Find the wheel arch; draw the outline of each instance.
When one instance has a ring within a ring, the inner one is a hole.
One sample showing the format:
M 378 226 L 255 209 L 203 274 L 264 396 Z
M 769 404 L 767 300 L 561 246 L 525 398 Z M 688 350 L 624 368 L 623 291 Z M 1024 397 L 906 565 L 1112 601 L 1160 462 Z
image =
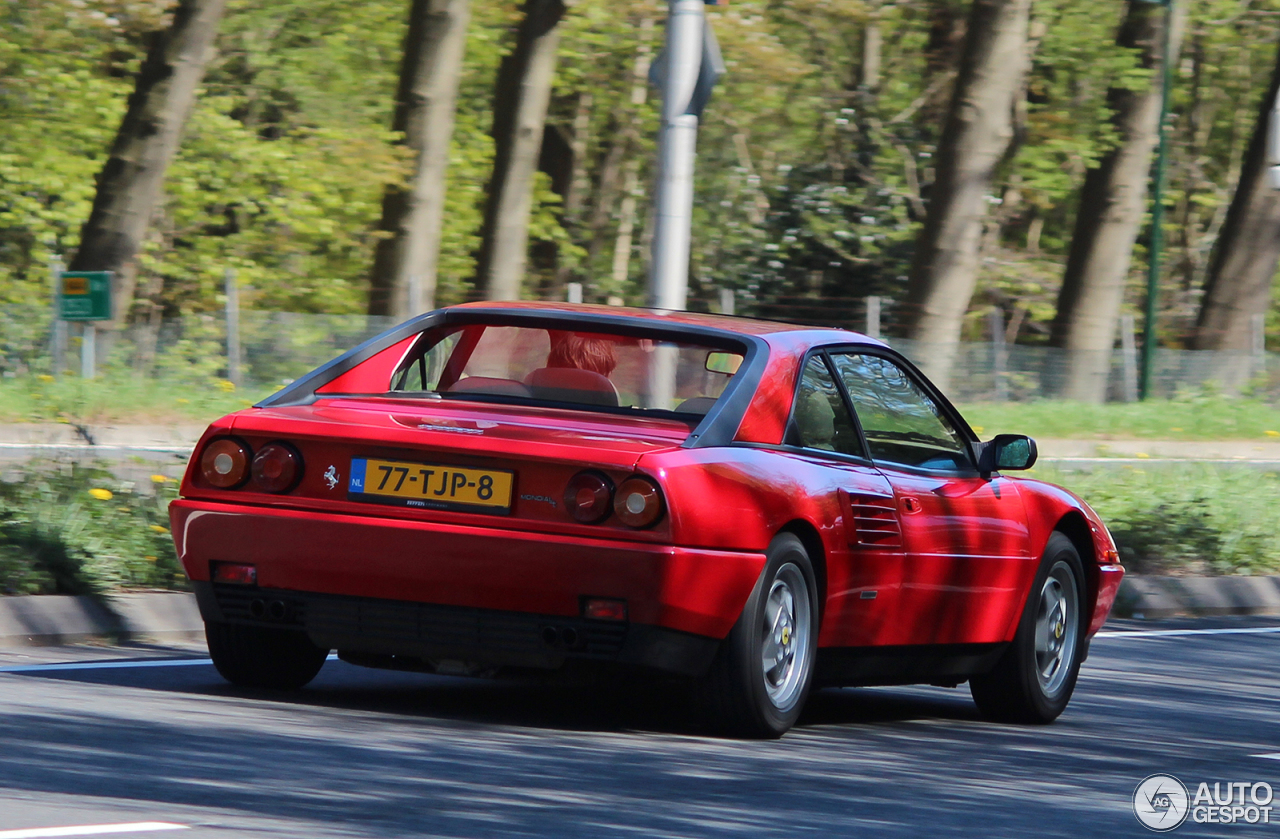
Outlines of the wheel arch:
M 1084 601 L 1087 608 L 1081 608 L 1082 620 L 1086 620 L 1094 612 L 1099 588 L 1098 556 L 1096 554 L 1092 533 L 1088 522 L 1083 514 L 1077 510 L 1071 510 L 1064 514 L 1054 527 L 1054 532 L 1060 532 L 1070 540 L 1079 554 L 1085 577 L 1086 590 L 1084 594 Z
M 783 526 L 777 533 L 790 533 L 799 539 L 807 552 L 815 574 L 818 593 L 819 626 L 825 613 L 825 606 L 827 591 L 827 560 L 825 547 L 817 528 L 807 520 L 795 519 Z

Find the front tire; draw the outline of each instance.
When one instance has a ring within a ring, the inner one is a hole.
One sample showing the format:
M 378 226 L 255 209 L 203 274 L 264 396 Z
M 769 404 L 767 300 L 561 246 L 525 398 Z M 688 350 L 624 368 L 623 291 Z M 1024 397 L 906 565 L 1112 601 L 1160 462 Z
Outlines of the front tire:
M 206 622 L 206 636 L 211 657 L 218 672 L 228 681 L 238 686 L 284 690 L 296 690 L 308 684 L 318 673 L 327 658 L 329 651 L 316 647 L 302 631 L 212 622 Z
M 702 686 L 714 723 L 731 735 L 754 738 L 778 738 L 792 727 L 798 719 L 811 686 L 817 646 L 818 621 L 818 596 L 812 564 L 801 541 L 790 533 L 777 536 L 768 548 L 765 568 L 734 627 L 725 639 Z
M 971 693 L 983 716 L 994 721 L 1039 724 L 1051 723 L 1064 711 L 1074 690 L 1083 653 L 1086 628 L 1083 606 L 1085 602 L 1085 579 L 1078 551 L 1066 535 L 1056 532 L 1050 538 L 1012 643 L 991 672 L 970 678 Z

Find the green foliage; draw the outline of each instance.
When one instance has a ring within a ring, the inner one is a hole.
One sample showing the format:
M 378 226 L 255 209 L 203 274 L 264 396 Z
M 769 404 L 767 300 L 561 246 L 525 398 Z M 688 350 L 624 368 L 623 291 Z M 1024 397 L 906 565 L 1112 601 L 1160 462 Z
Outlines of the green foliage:
M 933 162 L 968 3 L 961 0 L 738 0 L 707 10 L 729 67 L 700 123 L 690 306 L 714 309 L 720 288 L 738 288 L 746 312 L 855 326 L 865 294 L 881 295 L 892 323 L 934 177 Z M 206 313 L 220 308 L 223 270 L 237 269 L 245 309 L 337 313 L 363 312 L 383 190 L 407 177 L 410 161 L 390 127 L 409 0 L 342 3 L 331 0 L 230 0 L 213 59 L 141 257 L 132 321 Z M 4 4 L 0 17 L 0 304 L 28 306 L 29 320 L 0 322 L 0 352 L 9 370 L 27 365 L 45 338 L 49 258 L 72 253 L 149 36 L 166 24 L 167 0 L 43 0 Z M 650 58 L 661 48 L 665 4 L 651 0 L 578 0 L 565 19 L 550 117 L 551 130 L 586 149 L 571 177 L 539 178 L 531 223 L 532 262 L 525 295 L 561 295 L 565 278 L 585 283 L 587 300 L 644 300 L 658 94 L 634 79 L 646 31 Z M 1034 6 L 1032 67 L 1011 153 L 996 175 L 975 310 L 994 304 L 1026 313 L 1020 340 L 1042 342 L 1053 309 L 1084 174 L 1114 142 L 1106 91 L 1151 84 L 1134 51 L 1114 45 L 1124 4 L 1115 0 L 1040 0 Z M 1173 96 L 1168 272 L 1175 280 L 1162 303 L 1167 343 L 1186 328 L 1275 56 L 1280 0 L 1192 0 Z M 490 131 L 494 79 L 520 17 L 516 0 L 473 4 L 448 181 L 438 294 L 440 303 L 461 302 L 472 293 L 474 258 L 492 155 Z M 863 34 L 878 25 L 883 45 L 878 87 L 864 85 Z M 636 173 L 634 217 L 623 219 L 627 170 Z M 615 254 L 623 223 L 635 225 L 628 252 Z M 576 137 L 575 118 L 585 106 L 586 132 Z M 572 203 L 562 192 L 568 179 L 577 185 Z
M 90 380 L 68 375 L 54 377 L 46 374 L 0 378 L 0 423 L 31 422 L 53 422 L 72 423 L 91 427 L 116 423 L 129 424 L 174 424 L 201 425 L 226 414 L 249 406 L 278 388 L 261 386 L 238 391 L 228 381 L 209 377 L 197 382 L 192 376 L 176 377 L 105 376 Z
M 6 473 L 0 481 L 0 594 L 96 594 L 124 588 L 182 588 L 185 582 L 168 529 L 167 506 L 176 495 L 175 482 L 158 474 L 146 488 L 115 477 L 105 465 L 32 461 Z
M 1102 517 L 1117 543 L 1122 563 L 1134 573 L 1246 574 L 1255 575 L 1280 573 L 1280 474 L 1246 467 L 1224 467 L 1216 465 L 1181 464 L 1143 467 L 1100 467 L 1086 472 L 1037 467 L 1034 477 L 1061 484 L 1084 498 Z
M 960 410 L 973 427 L 986 439 L 1000 433 L 1020 433 L 1045 439 L 1196 440 L 1255 440 L 1259 442 L 1280 442 L 1280 409 L 1260 400 L 1225 397 L 1197 391 L 1169 400 L 1156 399 L 1134 403 L 1087 404 L 1052 401 L 966 405 Z

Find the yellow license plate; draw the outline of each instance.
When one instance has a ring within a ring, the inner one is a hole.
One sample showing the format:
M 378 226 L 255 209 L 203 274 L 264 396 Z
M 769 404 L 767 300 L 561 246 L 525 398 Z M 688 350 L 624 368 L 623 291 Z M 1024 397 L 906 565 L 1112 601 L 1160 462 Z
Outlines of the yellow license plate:
M 486 512 L 509 512 L 514 482 L 514 473 L 501 470 L 464 468 L 460 467 L 373 459 L 352 459 L 348 493 L 359 500 L 433 509 L 484 508 Z

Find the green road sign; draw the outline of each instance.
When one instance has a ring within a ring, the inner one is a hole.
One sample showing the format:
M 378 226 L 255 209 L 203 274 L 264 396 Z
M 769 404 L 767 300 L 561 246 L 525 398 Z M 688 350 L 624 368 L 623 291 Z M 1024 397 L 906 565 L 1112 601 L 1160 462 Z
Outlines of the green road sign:
M 60 272 L 58 310 L 60 319 L 71 321 L 86 321 L 109 320 L 111 316 L 111 272 Z

